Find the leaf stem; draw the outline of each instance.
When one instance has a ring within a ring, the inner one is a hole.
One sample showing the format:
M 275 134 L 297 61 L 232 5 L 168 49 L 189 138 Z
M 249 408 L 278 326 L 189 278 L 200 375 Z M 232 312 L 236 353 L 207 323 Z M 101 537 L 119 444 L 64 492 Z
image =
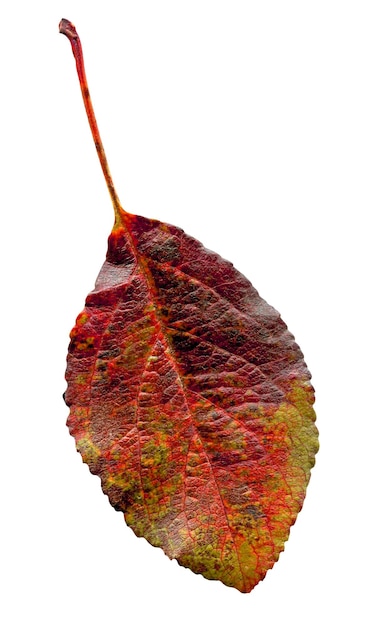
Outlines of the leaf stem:
M 67 37 L 71 44 L 73 54 L 75 58 L 77 71 L 82 95 L 90 127 L 99 159 L 106 182 L 111 198 L 114 209 L 115 217 L 115 226 L 120 225 L 122 221 L 121 214 L 126 213 L 122 207 L 115 189 L 100 135 L 92 103 L 85 71 L 82 47 L 80 39 L 74 25 L 68 20 L 62 19 L 59 25 L 59 32 Z

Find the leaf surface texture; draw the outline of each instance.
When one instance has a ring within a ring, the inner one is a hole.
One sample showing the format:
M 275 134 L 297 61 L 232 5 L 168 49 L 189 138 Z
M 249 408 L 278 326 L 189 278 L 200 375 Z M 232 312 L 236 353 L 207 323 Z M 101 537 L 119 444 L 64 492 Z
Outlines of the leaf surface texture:
M 278 558 L 302 504 L 317 448 L 317 433 L 313 408 L 314 394 L 303 355 L 278 313 L 259 296 L 252 284 L 229 263 L 174 226 L 126 213 L 110 235 L 106 260 L 72 332 L 68 358 L 66 403 L 71 407 L 67 424 L 85 463 L 101 478 L 102 486 L 112 505 L 125 513 L 126 522 L 137 533 L 183 565 L 211 579 L 217 579 L 244 592 L 252 590 Z

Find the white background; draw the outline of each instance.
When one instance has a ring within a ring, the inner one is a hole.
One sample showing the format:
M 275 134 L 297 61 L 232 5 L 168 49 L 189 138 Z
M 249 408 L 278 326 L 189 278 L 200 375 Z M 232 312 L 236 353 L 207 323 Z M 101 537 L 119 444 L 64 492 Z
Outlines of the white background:
M 1 557 L 1 623 L 5 626 L 80 624 L 223 625 L 366 624 L 366 324 L 365 285 L 367 134 L 367 6 L 364 1 L 226 0 L 22 1 L 12 1 L 2 9 L 0 46 L 1 269 Z M 304 506 L 279 562 L 249 596 L 191 573 L 132 533 L 101 492 L 98 479 L 83 465 L 65 426 L 68 411 L 62 400 L 68 334 L 102 263 L 114 216 L 86 121 L 69 42 L 57 32 L 61 16 L 73 20 L 83 41 L 89 84 L 111 168 L 122 203 L 126 210 L 176 224 L 228 259 L 252 281 L 263 297 L 279 310 L 303 350 L 316 388 L 321 447 Z

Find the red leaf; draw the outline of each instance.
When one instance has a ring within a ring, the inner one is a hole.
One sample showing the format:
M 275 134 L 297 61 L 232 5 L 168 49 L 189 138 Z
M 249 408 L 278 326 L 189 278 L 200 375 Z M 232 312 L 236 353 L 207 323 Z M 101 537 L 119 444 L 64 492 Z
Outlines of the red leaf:
M 109 239 L 107 258 L 72 332 L 68 358 L 66 403 L 71 407 L 67 424 L 85 463 L 101 477 L 102 487 L 114 507 L 124 512 L 126 521 L 137 535 L 162 548 L 168 556 L 197 572 L 248 593 L 278 558 L 302 504 L 317 448 L 313 387 L 301 352 L 279 315 L 232 265 L 174 226 L 126 213 L 119 205 L 105 161 L 103 165 L 116 212 L 116 222 Z M 73 26 L 64 19 L 59 28 L 71 40 L 83 89 L 86 85 L 80 43 Z M 101 145 L 87 90 L 83 92 L 97 147 Z

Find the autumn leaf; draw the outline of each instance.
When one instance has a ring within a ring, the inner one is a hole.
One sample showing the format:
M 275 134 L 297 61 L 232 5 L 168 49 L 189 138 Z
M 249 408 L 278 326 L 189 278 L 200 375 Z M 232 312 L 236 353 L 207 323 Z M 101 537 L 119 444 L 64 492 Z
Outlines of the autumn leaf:
M 66 375 L 68 386 L 65 398 L 70 410 L 68 426 L 85 463 L 101 478 L 102 488 L 115 508 L 124 512 L 126 522 L 138 536 L 145 537 L 152 545 L 161 547 L 169 557 L 210 579 L 215 579 L 248 593 L 276 562 L 303 503 L 317 448 L 317 433 L 313 408 L 314 394 L 302 353 L 278 313 L 261 298 L 250 282 L 229 263 L 175 226 L 126 213 L 121 206 L 115 192 L 96 123 L 85 76 L 81 43 L 72 23 L 62 19 L 60 30 L 71 42 L 90 125 L 115 210 L 115 223 L 109 239 L 106 260 L 71 334 Z

